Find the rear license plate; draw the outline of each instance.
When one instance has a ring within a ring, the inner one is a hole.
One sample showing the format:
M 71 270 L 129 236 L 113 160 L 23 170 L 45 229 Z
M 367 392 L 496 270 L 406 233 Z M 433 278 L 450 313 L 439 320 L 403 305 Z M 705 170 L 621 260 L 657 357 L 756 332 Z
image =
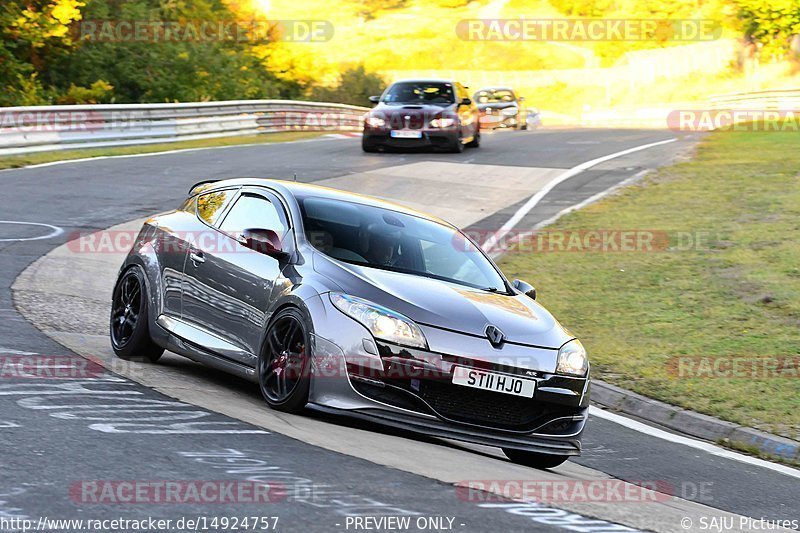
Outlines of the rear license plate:
M 491 391 L 530 398 L 534 396 L 536 382 L 533 380 L 525 379 L 507 375 L 473 369 L 465 367 L 455 367 L 452 380 L 453 384 Z
M 390 134 L 392 138 L 422 138 L 422 131 L 406 130 L 392 130 Z

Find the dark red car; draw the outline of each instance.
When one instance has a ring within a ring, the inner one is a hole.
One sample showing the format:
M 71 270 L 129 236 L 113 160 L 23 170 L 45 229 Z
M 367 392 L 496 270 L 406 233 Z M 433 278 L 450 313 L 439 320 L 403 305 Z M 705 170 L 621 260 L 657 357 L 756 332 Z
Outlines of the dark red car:
M 365 116 L 362 144 L 364 152 L 375 152 L 382 148 L 435 148 L 459 153 L 466 147 L 478 147 L 480 143 L 479 112 L 464 86 L 457 82 L 444 80 L 407 80 L 393 83 L 380 97 L 374 96 L 369 99 L 377 106 Z

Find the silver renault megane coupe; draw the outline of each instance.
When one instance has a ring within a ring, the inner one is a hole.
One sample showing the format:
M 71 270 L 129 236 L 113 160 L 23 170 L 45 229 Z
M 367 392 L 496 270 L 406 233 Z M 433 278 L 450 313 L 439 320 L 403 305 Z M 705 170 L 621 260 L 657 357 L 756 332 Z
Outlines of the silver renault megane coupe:
M 580 440 L 588 415 L 590 378 L 587 356 L 582 344 L 536 301 L 533 287 L 522 281 L 509 282 L 486 254 L 460 230 L 445 221 L 387 201 L 313 185 L 269 179 L 242 178 L 196 184 L 177 210 L 146 220 L 123 264 L 113 292 L 110 328 L 112 348 L 121 359 L 156 362 L 165 349 L 257 383 L 270 408 L 296 413 L 308 409 L 355 417 L 422 434 L 500 447 L 513 462 L 549 469 L 580 453 Z

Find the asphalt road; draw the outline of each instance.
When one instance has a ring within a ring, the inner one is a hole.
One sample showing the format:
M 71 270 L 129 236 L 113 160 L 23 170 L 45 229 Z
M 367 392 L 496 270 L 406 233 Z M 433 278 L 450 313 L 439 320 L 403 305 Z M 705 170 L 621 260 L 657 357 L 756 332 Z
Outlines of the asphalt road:
M 0 382 L 0 519 L 24 516 L 32 518 L 160 518 L 240 516 L 279 517 L 277 531 L 309 531 L 354 530 L 347 516 L 406 516 L 463 531 L 563 530 L 590 518 L 570 515 L 561 510 L 490 507 L 460 498 L 452 485 L 321 448 L 185 403 L 177 402 L 129 380 L 99 372 L 85 379 L 4 378 Z M 0 355 L 71 355 L 67 350 L 34 328 L 13 306 L 10 285 L 35 260 L 63 243 L 70 232 L 100 229 L 175 207 L 191 184 L 202 179 L 241 176 L 291 178 L 311 182 L 422 162 L 568 169 L 583 162 L 629 148 L 670 138 L 670 133 L 642 131 L 544 130 L 486 136 L 483 147 L 460 154 L 362 154 L 354 138 L 184 152 L 148 157 L 119 158 L 0 172 L 3 207 L 1 218 L 14 224 L 0 224 Z M 574 462 L 622 480 L 659 480 L 680 489 L 680 496 L 720 510 L 758 518 L 797 519 L 798 480 L 764 468 L 714 456 L 593 418 L 585 436 L 585 454 Z M 74 487 L 97 480 L 245 480 L 268 471 L 287 485 L 272 503 L 139 505 L 99 504 Z M 691 143 L 690 138 L 598 165 L 560 185 L 521 220 L 520 227 L 528 227 L 644 171 L 670 162 Z M 528 198 L 520 193 L 496 211 L 470 223 L 475 228 L 499 228 Z M 17 241 L 3 239 L 30 238 L 50 231 L 19 222 L 46 223 L 65 231 L 50 239 Z M 584 531 L 624 531 L 606 522 L 586 523 Z M 234 379 L 229 384 L 246 396 L 254 391 Z M 647 514 L 647 506 L 631 506 L 629 513 Z M 544 519 L 562 512 L 562 522 Z

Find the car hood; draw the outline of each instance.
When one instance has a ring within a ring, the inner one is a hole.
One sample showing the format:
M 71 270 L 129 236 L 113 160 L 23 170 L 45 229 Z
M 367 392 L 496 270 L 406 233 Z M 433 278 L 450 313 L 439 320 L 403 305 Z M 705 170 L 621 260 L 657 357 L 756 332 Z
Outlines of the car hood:
M 420 324 L 483 337 L 487 326 L 492 324 L 503 332 L 507 342 L 557 349 L 574 337 L 542 306 L 525 295 L 509 295 L 493 293 L 435 279 L 349 264 L 334 260 L 317 252 L 313 260 L 314 269 L 335 283 L 344 293 L 363 298 L 401 313 Z

